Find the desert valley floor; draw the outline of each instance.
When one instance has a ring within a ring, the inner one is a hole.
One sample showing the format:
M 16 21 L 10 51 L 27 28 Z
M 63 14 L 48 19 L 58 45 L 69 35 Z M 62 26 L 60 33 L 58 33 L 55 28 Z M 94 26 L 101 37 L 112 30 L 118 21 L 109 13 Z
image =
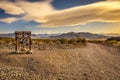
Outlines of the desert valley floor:
M 14 49 L 10 49 L 6 47 L 7 48 L 0 47 L 0 80 L 120 80 L 120 48 L 113 47 L 97 44 L 89 43 L 85 46 L 80 48 L 72 49 L 53 49 L 41 50 L 35 49 L 33 50 L 33 54 L 12 54 L 10 53 L 14 51 Z

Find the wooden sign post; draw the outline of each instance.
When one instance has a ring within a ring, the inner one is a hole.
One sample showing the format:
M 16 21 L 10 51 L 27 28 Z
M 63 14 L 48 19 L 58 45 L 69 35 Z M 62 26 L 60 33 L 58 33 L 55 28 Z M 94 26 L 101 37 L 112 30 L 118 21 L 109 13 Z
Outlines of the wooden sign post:
M 15 51 L 20 53 L 24 53 L 25 52 L 26 53 L 31 52 L 31 46 L 32 42 L 31 37 L 31 31 L 15 31 L 15 39 L 16 43 L 15 47 Z

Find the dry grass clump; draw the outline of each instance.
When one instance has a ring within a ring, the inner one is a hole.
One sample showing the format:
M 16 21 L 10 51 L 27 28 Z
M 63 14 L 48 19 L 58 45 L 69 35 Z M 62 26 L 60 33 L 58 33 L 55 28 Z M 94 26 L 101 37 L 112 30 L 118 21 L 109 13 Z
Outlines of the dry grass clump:
M 105 45 L 110 46 L 120 47 L 120 41 L 114 40 L 89 40 L 88 42 L 92 43 L 101 44 Z
M 84 38 L 80 38 L 70 39 L 60 38 L 62 39 L 33 39 L 33 43 L 38 44 L 86 44 L 87 42 L 88 41 Z
M 82 46 L 85 46 L 87 44 L 87 40 L 83 38 L 68 39 L 63 38 L 61 39 L 32 39 L 32 48 L 35 49 L 37 48 L 38 50 L 53 49 L 65 49 L 78 48 Z M 10 49 L 14 49 L 15 47 L 15 39 L 13 38 L 8 38 L 0 37 L 0 48 L 5 48 L 5 47 Z
M 0 43 L 13 43 L 15 41 L 14 38 L 1 37 L 0 38 Z
M 87 41 L 86 39 L 82 38 L 68 39 L 63 38 L 59 39 L 32 39 L 32 44 L 33 48 L 36 48 L 40 50 L 51 49 L 56 49 L 54 48 L 62 49 L 66 49 L 77 48 L 78 46 L 78 48 L 84 45 L 86 45 Z M 7 48 L 12 49 L 16 48 L 15 47 L 15 39 L 13 38 L 0 37 L 0 48 L 3 48 L 7 46 Z
M 14 49 L 15 43 L 15 39 L 13 38 L 1 37 L 0 38 L 0 48 L 5 48 L 7 45 L 7 48 Z
M 75 48 L 79 48 L 86 45 L 87 44 L 87 40 L 83 38 L 82 40 L 82 38 L 74 39 L 67 39 L 63 38 L 61 39 L 33 39 L 33 48 L 37 48 L 39 50 L 52 49 L 68 49 Z

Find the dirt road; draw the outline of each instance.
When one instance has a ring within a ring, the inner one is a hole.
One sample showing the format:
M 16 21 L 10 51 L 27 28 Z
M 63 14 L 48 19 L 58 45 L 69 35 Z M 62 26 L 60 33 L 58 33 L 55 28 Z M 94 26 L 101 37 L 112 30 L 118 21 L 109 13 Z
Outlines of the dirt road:
M 46 50 L 39 50 L 35 49 L 33 54 L 20 54 L 18 55 L 14 54 L 10 54 L 10 50 L 11 51 L 13 50 L 0 49 L 0 80 L 23 80 L 120 80 L 120 48 L 111 47 L 97 44 L 94 44 L 88 43 L 87 46 L 81 47 L 83 48 L 71 49 L 64 49 Z

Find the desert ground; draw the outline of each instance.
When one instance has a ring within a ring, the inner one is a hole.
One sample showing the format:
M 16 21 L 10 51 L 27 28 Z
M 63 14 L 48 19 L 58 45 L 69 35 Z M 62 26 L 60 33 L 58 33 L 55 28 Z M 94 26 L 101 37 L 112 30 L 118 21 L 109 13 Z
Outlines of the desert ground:
M 0 80 L 120 80 L 120 48 L 117 47 L 107 46 L 99 44 L 91 43 L 87 43 L 86 46 L 81 47 L 77 48 L 73 48 L 63 49 L 64 48 L 57 49 L 59 48 L 53 49 L 43 49 L 33 48 L 33 54 L 13 54 L 11 53 L 15 50 L 14 49 L 9 46 L 5 47 L 5 45 L 1 46 L 0 49 Z

